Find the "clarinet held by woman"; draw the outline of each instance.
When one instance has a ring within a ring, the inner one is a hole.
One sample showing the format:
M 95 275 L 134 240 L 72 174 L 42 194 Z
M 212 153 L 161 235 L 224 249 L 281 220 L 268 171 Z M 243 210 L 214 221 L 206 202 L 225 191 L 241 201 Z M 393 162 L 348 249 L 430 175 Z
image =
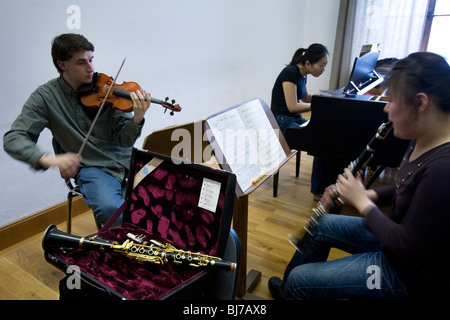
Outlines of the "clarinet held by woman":
M 308 219 L 306 221 L 305 225 L 296 235 L 292 234 L 289 235 L 289 242 L 298 250 L 302 240 L 306 233 L 309 233 L 310 229 L 317 225 L 318 221 L 321 217 L 329 212 L 329 210 L 335 206 L 335 201 L 342 202 L 339 197 L 335 184 L 333 187 L 325 191 L 330 193 L 329 198 L 324 197 L 318 202 L 317 207 L 313 209 L 313 215 Z M 360 170 L 364 170 L 371 162 L 375 150 L 388 134 L 392 127 L 392 122 L 387 122 L 380 125 L 374 137 L 372 138 L 358 158 L 349 164 L 348 168 L 352 173 L 353 175 L 357 174 Z

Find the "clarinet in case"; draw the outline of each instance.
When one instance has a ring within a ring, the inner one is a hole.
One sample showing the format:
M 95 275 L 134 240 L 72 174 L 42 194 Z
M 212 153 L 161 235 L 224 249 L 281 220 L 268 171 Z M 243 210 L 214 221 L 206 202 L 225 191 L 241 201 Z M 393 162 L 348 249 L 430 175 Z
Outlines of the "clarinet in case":
M 102 228 L 97 234 L 81 237 L 61 232 L 54 225 L 48 228 L 43 239 L 44 254 L 47 261 L 62 271 L 69 274 L 79 270 L 81 287 L 68 290 L 61 280 L 60 287 L 61 296 L 69 294 L 98 298 L 129 299 L 135 300 L 186 299 L 204 298 L 211 289 L 211 285 L 219 272 L 235 272 L 236 262 L 222 259 L 230 231 L 235 195 L 236 178 L 234 174 L 226 171 L 184 161 L 148 151 L 133 149 L 127 191 L 121 215 L 123 221 L 121 225 L 110 229 Z

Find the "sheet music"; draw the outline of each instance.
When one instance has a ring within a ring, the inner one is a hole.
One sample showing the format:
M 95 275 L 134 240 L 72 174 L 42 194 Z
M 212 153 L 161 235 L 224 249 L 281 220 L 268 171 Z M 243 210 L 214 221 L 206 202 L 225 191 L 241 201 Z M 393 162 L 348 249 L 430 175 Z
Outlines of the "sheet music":
M 236 174 L 237 180 L 242 190 L 244 191 L 251 187 L 253 183 L 261 177 L 277 167 L 286 156 L 261 103 L 257 98 L 243 105 L 219 114 L 207 120 L 209 126 L 215 138 L 223 153 L 226 160 L 232 171 Z M 218 159 L 219 163 L 225 160 L 223 159 Z
M 259 100 L 253 100 L 248 103 L 236 109 L 241 115 L 241 117 L 248 131 L 254 131 L 258 140 L 254 140 L 257 144 L 259 159 L 262 166 L 266 173 L 279 165 L 280 163 L 286 156 L 277 136 Z

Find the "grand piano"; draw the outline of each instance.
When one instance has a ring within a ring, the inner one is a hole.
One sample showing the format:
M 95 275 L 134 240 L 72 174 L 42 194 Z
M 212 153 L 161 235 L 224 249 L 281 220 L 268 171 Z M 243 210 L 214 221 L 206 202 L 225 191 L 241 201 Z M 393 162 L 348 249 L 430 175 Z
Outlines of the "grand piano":
M 299 176 L 301 150 L 315 157 L 349 163 L 357 158 L 375 134 L 381 124 L 388 121 L 388 116 L 383 110 L 387 102 L 370 100 L 368 96 L 339 97 L 320 95 L 314 95 L 311 104 L 311 115 L 309 123 L 301 127 L 293 127 L 286 129 L 285 138 L 290 148 L 298 150 L 296 176 Z M 394 138 L 392 130 L 376 150 L 371 163 L 374 173 L 372 178 L 367 185 L 371 184 L 386 167 L 398 167 L 410 141 Z M 274 196 L 277 196 L 278 172 L 274 177 Z

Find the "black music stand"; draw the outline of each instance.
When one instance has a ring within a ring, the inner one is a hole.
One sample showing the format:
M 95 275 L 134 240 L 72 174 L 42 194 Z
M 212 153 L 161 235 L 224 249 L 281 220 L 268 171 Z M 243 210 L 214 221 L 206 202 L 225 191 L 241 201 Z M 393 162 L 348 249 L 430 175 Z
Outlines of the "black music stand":
M 350 94 L 363 95 L 383 82 L 384 78 L 375 71 L 376 66 L 380 52 L 368 52 L 362 56 L 355 58 L 355 60 L 349 82 L 344 89 L 344 93 L 348 95 Z

